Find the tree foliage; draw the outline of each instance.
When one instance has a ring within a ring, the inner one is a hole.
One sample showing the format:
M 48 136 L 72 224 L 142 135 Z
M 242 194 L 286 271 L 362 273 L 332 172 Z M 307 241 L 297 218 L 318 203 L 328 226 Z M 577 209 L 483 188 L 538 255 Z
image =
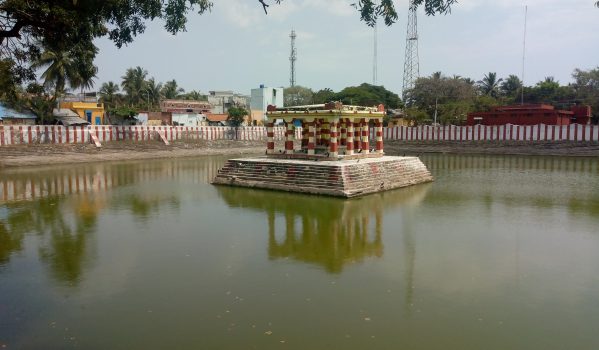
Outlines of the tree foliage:
M 313 96 L 314 94 L 312 90 L 308 88 L 300 86 L 289 87 L 284 89 L 284 106 L 293 106 L 308 105 L 313 104 Z
M 228 111 L 228 115 L 227 120 L 231 126 L 237 127 L 243 124 L 244 120 L 244 117 L 248 115 L 248 111 L 246 109 L 239 107 L 231 107 Z
M 340 101 L 345 104 L 361 105 L 366 106 L 375 106 L 383 103 L 387 108 L 398 108 L 402 106 L 402 101 L 398 95 L 386 89 L 382 86 L 377 86 L 365 83 L 358 86 L 346 87 L 334 96 L 336 101 Z

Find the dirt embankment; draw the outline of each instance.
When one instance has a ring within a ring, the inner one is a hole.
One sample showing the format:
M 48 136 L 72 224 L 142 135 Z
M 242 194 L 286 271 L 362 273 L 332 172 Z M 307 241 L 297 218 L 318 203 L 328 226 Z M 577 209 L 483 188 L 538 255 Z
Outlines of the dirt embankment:
M 410 142 L 400 141 L 385 141 L 385 152 L 389 155 L 417 154 L 428 153 L 474 154 L 513 155 L 536 155 L 559 156 L 584 156 L 599 157 L 599 143 L 593 142 L 504 142 L 491 142 L 487 141 L 475 142 L 466 142 L 444 141 L 445 142 L 431 141 L 427 142 L 421 141 Z
M 101 148 L 97 148 L 92 144 L 64 144 L 50 145 L 46 144 L 6 146 L 0 147 L 0 167 L 9 167 L 77 163 L 105 161 L 138 160 L 148 159 L 221 155 L 263 154 L 265 150 L 265 143 L 261 141 L 244 141 L 218 140 L 210 141 L 200 140 L 192 142 L 183 142 L 177 141 L 168 146 L 159 142 L 147 142 L 143 143 L 121 142 L 104 143 Z
M 209 140 L 200 140 L 191 142 L 177 141 L 168 146 L 156 141 L 142 143 L 122 142 L 105 143 L 102 148 L 97 149 L 93 144 L 26 145 L 8 146 L 0 147 L 0 167 L 10 167 L 78 163 L 104 161 L 138 160 L 147 159 L 203 156 L 212 155 L 241 155 L 245 154 L 260 155 L 265 153 L 265 143 L 261 141 Z M 550 142 L 544 143 L 531 143 L 515 142 L 511 143 L 479 142 L 421 142 L 385 141 L 385 154 L 394 155 L 433 153 L 479 154 L 534 155 L 578 156 L 590 156 L 599 157 L 599 143 Z M 283 142 L 277 142 L 277 148 L 283 148 Z

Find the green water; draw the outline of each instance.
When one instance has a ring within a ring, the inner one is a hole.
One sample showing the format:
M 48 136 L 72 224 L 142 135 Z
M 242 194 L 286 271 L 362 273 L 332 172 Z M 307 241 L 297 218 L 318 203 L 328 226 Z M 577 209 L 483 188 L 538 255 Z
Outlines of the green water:
M 430 155 L 422 157 L 436 178 L 434 183 L 351 200 L 344 200 L 246 189 L 214 187 L 208 183 L 225 158 L 206 158 L 86 165 L 0 172 L 0 349 L 230 349 L 599 349 L 599 159 Z

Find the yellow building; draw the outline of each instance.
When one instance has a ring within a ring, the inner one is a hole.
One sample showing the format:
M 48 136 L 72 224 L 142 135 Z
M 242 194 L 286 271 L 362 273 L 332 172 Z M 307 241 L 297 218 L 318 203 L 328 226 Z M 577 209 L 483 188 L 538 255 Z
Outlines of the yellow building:
M 91 102 L 69 102 L 65 101 L 60 103 L 60 109 L 64 108 L 69 109 L 75 112 L 83 119 L 89 122 L 93 125 L 100 125 L 104 124 L 104 108 L 103 103 Z

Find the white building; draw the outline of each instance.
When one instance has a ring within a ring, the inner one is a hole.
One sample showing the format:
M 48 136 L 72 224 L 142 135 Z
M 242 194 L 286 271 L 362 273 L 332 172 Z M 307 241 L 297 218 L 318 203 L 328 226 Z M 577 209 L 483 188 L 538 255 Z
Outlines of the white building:
M 243 108 L 247 110 L 249 107 L 249 103 L 250 97 L 248 96 L 239 94 L 232 91 L 209 91 L 208 100 L 212 107 L 212 113 L 219 114 L 226 114 L 229 108 L 234 107 L 239 107 Z
M 259 85 L 261 87 L 251 90 L 251 99 L 250 101 L 251 119 L 254 124 L 263 124 L 268 105 L 273 105 L 279 107 L 284 107 L 284 88 L 274 88 L 266 87 L 263 85 Z

